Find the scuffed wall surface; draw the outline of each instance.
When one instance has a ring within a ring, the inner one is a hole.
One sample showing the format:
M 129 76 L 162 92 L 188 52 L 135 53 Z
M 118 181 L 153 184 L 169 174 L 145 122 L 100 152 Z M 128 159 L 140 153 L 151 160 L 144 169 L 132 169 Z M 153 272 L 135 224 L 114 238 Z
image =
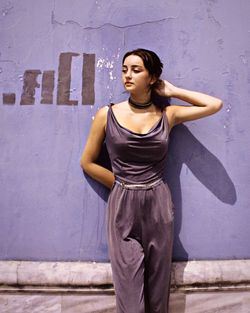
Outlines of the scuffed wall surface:
M 177 127 L 172 134 L 167 175 L 176 208 L 176 217 L 174 258 L 178 260 L 187 259 L 233 259 L 250 257 L 250 246 L 249 242 L 250 198 L 249 194 L 250 176 L 249 154 L 250 80 L 249 64 L 250 60 L 250 2 L 246 0 L 235 1 L 231 0 L 151 1 L 75 1 L 57 0 L 35 1 L 0 1 L 0 185 L 0 259 L 45 260 L 108 260 L 105 232 L 105 208 L 108 194 L 107 190 L 83 175 L 79 165 L 79 161 L 93 116 L 98 108 L 112 101 L 116 102 L 127 98 L 120 83 L 121 61 L 122 55 L 129 49 L 143 47 L 157 51 L 165 65 L 163 77 L 179 86 L 213 94 L 223 99 L 224 107 L 220 113 L 214 116 Z

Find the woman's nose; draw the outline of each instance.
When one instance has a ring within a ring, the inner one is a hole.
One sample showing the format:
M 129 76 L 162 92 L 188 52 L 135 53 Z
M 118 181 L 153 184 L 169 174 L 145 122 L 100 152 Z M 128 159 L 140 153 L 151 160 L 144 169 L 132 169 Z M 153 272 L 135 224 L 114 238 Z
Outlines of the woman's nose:
M 127 70 L 125 74 L 125 78 L 131 78 L 131 71 L 129 70 Z

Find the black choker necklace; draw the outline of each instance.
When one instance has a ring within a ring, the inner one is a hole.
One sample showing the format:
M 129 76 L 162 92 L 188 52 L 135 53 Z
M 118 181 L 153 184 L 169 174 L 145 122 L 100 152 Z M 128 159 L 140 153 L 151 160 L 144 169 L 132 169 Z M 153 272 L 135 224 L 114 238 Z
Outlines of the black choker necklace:
M 143 103 L 138 103 L 132 100 L 131 97 L 129 97 L 128 102 L 128 103 L 134 107 L 139 109 L 143 109 L 148 107 L 152 105 L 154 103 L 150 100 L 149 102 Z

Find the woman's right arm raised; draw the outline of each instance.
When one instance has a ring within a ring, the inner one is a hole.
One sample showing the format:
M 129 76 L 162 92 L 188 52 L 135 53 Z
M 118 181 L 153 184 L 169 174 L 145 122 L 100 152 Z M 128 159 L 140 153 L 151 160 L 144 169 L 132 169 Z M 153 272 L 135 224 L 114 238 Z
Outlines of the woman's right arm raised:
M 111 188 L 115 180 L 114 175 L 111 171 L 95 163 L 100 153 L 101 148 L 105 137 L 105 128 L 107 121 L 107 114 L 108 108 L 104 107 L 98 110 L 92 123 L 91 127 L 86 144 L 81 157 L 80 164 L 83 170 L 91 177 L 97 181 L 105 185 L 106 187 Z

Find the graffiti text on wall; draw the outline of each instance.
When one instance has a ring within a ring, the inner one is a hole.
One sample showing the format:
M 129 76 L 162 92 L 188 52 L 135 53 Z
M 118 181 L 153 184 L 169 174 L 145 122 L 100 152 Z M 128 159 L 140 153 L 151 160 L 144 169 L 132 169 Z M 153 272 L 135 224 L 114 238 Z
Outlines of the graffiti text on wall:
M 20 105 L 31 105 L 35 104 L 35 94 L 36 88 L 40 88 L 40 85 L 37 81 L 37 77 L 42 74 L 41 103 L 44 104 L 53 104 L 53 98 L 55 82 L 55 71 L 51 70 L 41 72 L 38 68 L 24 71 L 23 88 L 20 101 Z M 59 105 L 78 105 L 78 100 L 71 100 L 70 97 L 71 72 L 72 58 L 80 55 L 77 53 L 68 52 L 66 53 L 61 53 L 59 59 L 57 90 L 57 96 L 56 103 Z M 83 53 L 82 80 L 81 103 L 84 105 L 93 105 L 95 101 L 94 82 L 95 84 L 95 54 L 87 54 Z M 3 93 L 3 104 L 15 104 L 16 100 L 16 93 Z

